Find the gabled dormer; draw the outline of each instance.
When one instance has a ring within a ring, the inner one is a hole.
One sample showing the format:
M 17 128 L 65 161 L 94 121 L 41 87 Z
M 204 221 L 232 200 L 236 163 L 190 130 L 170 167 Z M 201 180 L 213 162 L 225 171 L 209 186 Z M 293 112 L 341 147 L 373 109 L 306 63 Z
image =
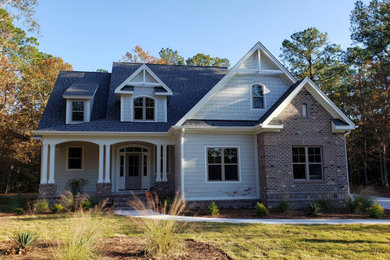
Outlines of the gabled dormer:
M 90 121 L 92 110 L 94 97 L 97 90 L 100 84 L 83 83 L 75 82 L 64 92 L 63 97 L 66 101 L 66 124 L 76 124 Z
M 144 63 L 115 89 L 115 94 L 120 103 L 120 120 L 123 122 L 167 122 L 167 96 L 173 95 L 171 89 Z

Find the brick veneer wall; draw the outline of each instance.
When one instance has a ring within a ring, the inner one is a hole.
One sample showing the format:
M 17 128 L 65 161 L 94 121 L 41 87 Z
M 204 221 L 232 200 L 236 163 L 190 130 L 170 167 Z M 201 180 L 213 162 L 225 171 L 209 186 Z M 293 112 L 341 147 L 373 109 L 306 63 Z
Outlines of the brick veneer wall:
M 310 202 L 320 197 L 332 199 L 339 204 L 344 203 L 348 191 L 346 162 L 345 153 L 345 136 L 341 133 L 332 133 L 331 128 L 331 116 L 311 95 L 306 89 L 303 89 L 281 113 L 278 117 L 284 123 L 284 129 L 279 132 L 266 132 L 258 134 L 257 139 L 258 143 L 260 184 L 261 199 L 270 207 L 275 206 L 282 199 L 288 201 L 291 206 L 296 207 L 306 206 Z M 292 145 L 313 145 L 322 147 L 323 163 L 323 180 L 319 181 L 298 181 L 293 179 L 292 152 Z M 303 103 L 307 104 L 307 116 L 305 119 L 301 114 Z

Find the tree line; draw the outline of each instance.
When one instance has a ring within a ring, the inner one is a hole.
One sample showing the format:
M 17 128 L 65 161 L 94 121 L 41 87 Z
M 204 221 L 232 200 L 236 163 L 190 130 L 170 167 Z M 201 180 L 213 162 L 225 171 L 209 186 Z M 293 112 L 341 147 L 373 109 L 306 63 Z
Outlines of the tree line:
M 343 50 L 340 46 L 329 41 L 328 34 L 313 27 L 292 34 L 290 38 L 282 41 L 281 56 L 283 63 L 298 79 L 309 77 L 351 118 L 358 127 L 347 136 L 350 182 L 355 185 L 379 184 L 387 188 L 389 171 L 388 147 L 390 136 L 390 108 L 389 99 L 390 69 L 390 0 L 373 0 L 367 4 L 357 1 L 350 17 L 350 28 L 353 45 Z M 39 25 L 34 18 L 34 12 L 38 0 L 0 0 L 0 176 L 0 192 L 29 192 L 37 190 L 39 182 L 40 158 L 40 142 L 33 137 L 32 130 L 36 129 L 58 74 L 59 70 L 72 70 L 72 66 L 60 58 L 39 51 L 38 39 L 29 35 L 39 35 Z M 157 58 L 137 46 L 122 57 L 122 61 L 133 62 L 197 66 L 231 66 L 227 58 L 213 57 L 207 54 L 199 53 L 186 59 L 175 50 L 162 47 Z M 22 21 L 26 31 L 14 25 L 15 21 Z

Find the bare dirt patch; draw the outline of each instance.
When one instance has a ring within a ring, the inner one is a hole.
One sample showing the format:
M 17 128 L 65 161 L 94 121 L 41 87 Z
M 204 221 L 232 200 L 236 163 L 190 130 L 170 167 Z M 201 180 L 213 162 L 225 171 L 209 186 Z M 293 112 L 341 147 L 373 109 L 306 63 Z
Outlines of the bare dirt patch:
M 314 218 L 307 215 L 305 210 L 291 209 L 284 213 L 278 212 L 272 209 L 267 217 L 260 217 L 256 215 L 255 209 L 241 208 L 236 209 L 220 209 L 219 212 L 220 214 L 217 216 L 208 216 L 206 209 L 195 210 L 191 210 L 185 213 L 188 216 L 215 217 L 218 218 L 229 218 L 252 219 L 312 219 Z M 321 218 L 334 219 L 371 219 L 368 215 L 364 214 L 357 214 L 351 213 L 346 209 L 336 209 L 332 211 L 334 212 L 324 213 Z M 390 219 L 390 210 L 385 210 L 386 216 L 381 219 Z
M 147 256 L 145 250 L 145 243 L 141 239 L 124 236 L 117 236 L 119 237 L 104 238 L 101 243 L 99 249 L 101 253 L 100 259 L 151 259 L 150 256 Z M 214 247 L 213 245 L 188 239 L 184 241 L 183 249 L 180 253 L 164 259 L 175 260 L 203 259 L 222 260 L 230 260 L 232 258 L 222 251 Z M 2 241 L 0 244 L 0 257 L 4 255 L 10 259 L 29 259 L 33 260 L 44 259 L 52 259 L 52 247 L 57 246 L 53 243 L 44 241 L 38 241 L 36 245 L 30 248 L 25 252 L 20 254 L 16 254 L 17 252 L 12 249 L 13 247 L 11 241 Z

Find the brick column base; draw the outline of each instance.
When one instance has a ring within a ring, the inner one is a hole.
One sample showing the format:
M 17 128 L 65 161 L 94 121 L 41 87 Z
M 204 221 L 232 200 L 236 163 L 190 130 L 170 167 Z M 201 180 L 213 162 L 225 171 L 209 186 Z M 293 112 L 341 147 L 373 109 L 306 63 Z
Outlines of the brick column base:
M 98 196 L 110 196 L 112 193 L 112 184 L 110 183 L 97 183 L 96 186 L 96 190 L 95 195 Z
M 160 199 L 164 199 L 166 197 L 171 196 L 173 195 L 169 188 L 169 183 L 167 182 L 156 182 L 155 185 L 155 190 L 154 190 Z
M 56 196 L 56 184 L 40 184 L 39 187 L 39 197 L 42 198 L 51 198 Z

